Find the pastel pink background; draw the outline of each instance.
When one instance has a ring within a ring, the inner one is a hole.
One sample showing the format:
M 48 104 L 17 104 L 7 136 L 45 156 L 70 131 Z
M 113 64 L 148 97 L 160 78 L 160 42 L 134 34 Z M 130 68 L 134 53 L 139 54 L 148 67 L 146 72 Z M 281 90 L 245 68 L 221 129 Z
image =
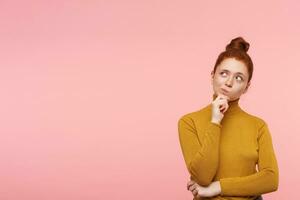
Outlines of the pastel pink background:
M 241 97 L 240 105 L 247 111 L 264 119 L 268 124 L 271 131 L 280 171 L 280 180 L 278 192 L 263 195 L 265 200 L 299 199 L 298 189 L 300 163 L 298 154 L 300 141 L 299 131 L 300 71 L 299 61 L 300 31 L 300 3 L 295 0 L 244 1 L 230 0 L 226 1 L 174 0 L 151 1 L 129 0 L 102 0 L 46 1 L 30 0 L 26 1 L 0 0 L 0 112 L 0 160 L 0 200 L 55 200 L 141 199 L 145 200 L 162 199 L 184 200 L 192 198 L 192 194 L 185 189 L 188 177 L 178 140 L 177 121 L 183 114 L 197 110 L 211 102 L 212 91 L 209 74 L 218 55 L 232 38 L 242 35 L 250 44 L 249 53 L 254 61 L 254 73 L 251 87 L 247 93 Z

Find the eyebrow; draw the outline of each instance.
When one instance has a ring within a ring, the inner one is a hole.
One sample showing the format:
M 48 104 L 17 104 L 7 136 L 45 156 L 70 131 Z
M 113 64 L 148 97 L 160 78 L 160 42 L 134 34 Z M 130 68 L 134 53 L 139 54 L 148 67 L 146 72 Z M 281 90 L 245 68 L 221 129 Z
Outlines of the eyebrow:
M 226 69 L 222 69 L 221 71 L 223 71 L 230 72 L 230 71 Z M 239 72 L 235 73 L 238 74 L 245 76 L 243 73 Z

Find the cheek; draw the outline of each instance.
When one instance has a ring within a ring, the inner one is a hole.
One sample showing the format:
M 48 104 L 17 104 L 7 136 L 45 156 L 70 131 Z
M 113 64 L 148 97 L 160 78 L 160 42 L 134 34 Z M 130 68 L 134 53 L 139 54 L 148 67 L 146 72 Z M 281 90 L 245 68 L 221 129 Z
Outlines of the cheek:
M 244 89 L 244 86 L 239 86 L 235 88 L 234 91 L 235 94 L 239 94 L 243 93 Z
M 218 86 L 222 86 L 224 84 L 224 80 L 220 78 L 215 78 L 214 81 L 214 85 L 220 87 Z

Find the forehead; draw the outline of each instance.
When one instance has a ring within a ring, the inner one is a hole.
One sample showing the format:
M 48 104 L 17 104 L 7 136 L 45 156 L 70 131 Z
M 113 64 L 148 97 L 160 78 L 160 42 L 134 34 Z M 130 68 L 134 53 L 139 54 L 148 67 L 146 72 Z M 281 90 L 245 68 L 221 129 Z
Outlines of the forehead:
M 223 60 L 218 67 L 219 70 L 227 70 L 233 73 L 241 73 L 245 75 L 247 74 L 247 68 L 245 64 L 241 61 L 237 60 L 234 58 L 227 58 Z

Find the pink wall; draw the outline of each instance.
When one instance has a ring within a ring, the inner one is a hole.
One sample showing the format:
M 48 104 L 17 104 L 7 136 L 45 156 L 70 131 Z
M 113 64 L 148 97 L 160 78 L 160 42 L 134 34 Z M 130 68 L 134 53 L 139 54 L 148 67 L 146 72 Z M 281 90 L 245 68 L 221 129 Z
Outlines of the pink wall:
M 145 200 L 162 199 L 192 199 L 192 195 L 186 189 L 188 176 L 180 149 L 177 130 L 177 120 L 183 114 L 199 109 L 210 102 L 212 93 L 209 74 L 218 55 L 233 37 L 242 36 L 251 44 L 249 53 L 252 57 L 255 66 L 251 88 L 241 99 L 240 104 L 245 110 L 266 120 L 271 130 L 280 170 L 280 184 L 277 192 L 265 195 L 266 200 L 296 199 L 300 197 L 296 185 L 299 181 L 300 162 L 297 158 L 300 139 L 299 125 L 300 77 L 299 55 L 300 37 L 300 4 L 297 0 L 257 1 L 184 1 L 170 0 L 158 1 L 122 0 L 98 1 L 93 0 L 55 1 L 15 1 L 1 0 L 0 5 L 0 92 L 0 125 L 0 200 L 58 200 L 141 199 Z

